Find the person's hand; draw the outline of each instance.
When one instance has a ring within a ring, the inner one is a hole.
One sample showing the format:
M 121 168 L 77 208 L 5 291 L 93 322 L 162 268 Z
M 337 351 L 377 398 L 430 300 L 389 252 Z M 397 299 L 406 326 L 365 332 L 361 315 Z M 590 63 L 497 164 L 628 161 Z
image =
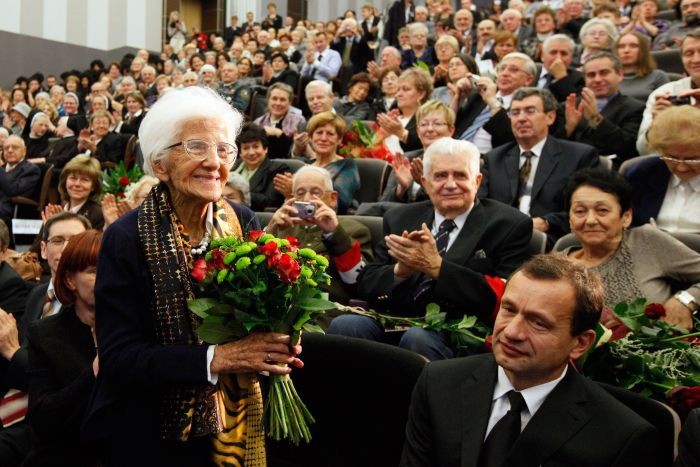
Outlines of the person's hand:
M 652 107 L 652 117 L 655 118 L 662 111 L 672 107 L 672 104 L 670 100 L 670 92 L 666 92 L 655 95 L 655 101 Z
M 680 97 L 684 97 L 689 96 L 695 100 L 693 101 L 695 101 L 693 105 L 696 107 L 700 107 L 700 88 L 698 89 L 690 89 L 683 91 L 679 92 L 677 96 Z
M 423 223 L 420 231 L 411 232 L 407 236 L 389 235 L 385 237 L 389 255 L 399 262 L 404 264 L 408 269 L 422 273 L 431 278 L 437 278 L 442 262 L 442 258 L 438 252 L 434 237 L 425 223 Z
M 693 323 L 691 311 L 684 305 L 674 297 L 672 297 L 663 304 L 666 311 L 666 315 L 662 319 L 683 329 L 690 330 L 693 328 Z
M 44 223 L 53 215 L 63 211 L 63 207 L 59 205 L 55 204 L 46 204 L 42 212 L 41 213 L 42 223 Z
M 326 204 L 319 198 L 315 198 L 310 201 L 316 206 L 314 217 L 306 221 L 316 225 L 325 233 L 333 233 L 338 228 L 339 222 L 335 210 Z
M 9 361 L 15 353 L 20 348 L 18 332 L 16 321 L 12 314 L 8 313 L 0 308 L 0 354 L 4 358 Z
M 565 127 L 567 136 L 571 135 L 579 124 L 583 117 L 583 104 L 581 103 L 577 104 L 577 97 L 575 93 L 572 93 L 567 96 L 565 106 Z
M 413 181 L 413 178 L 411 172 L 411 164 L 408 158 L 401 155 L 396 156 L 391 163 L 397 182 L 396 195 L 400 197 L 408 190 Z
M 262 70 L 262 74 L 263 82 L 267 83 L 268 82 L 269 82 L 273 74 L 273 70 L 270 64 L 271 63 L 265 62 L 263 65 Z
M 294 147 L 293 152 L 297 155 L 304 155 L 309 143 L 309 137 L 308 133 L 304 131 L 304 132 L 295 133 L 293 139 L 293 143 Z
M 560 29 L 567 24 L 570 20 L 570 16 L 568 12 L 563 8 L 560 8 L 556 13 L 557 25 L 557 29 Z
M 597 107 L 597 101 L 596 97 L 594 93 L 591 89 L 584 87 L 581 93 L 581 101 L 583 113 L 584 118 L 589 119 L 596 117 L 599 113 Z
M 411 174 L 414 181 L 422 186 L 423 185 L 422 181 L 423 171 L 423 161 L 421 157 L 416 157 L 411 160 Z
M 477 85 L 479 93 L 485 103 L 490 107 L 494 106 L 498 103 L 497 94 L 498 91 L 496 83 L 489 78 L 485 77 L 480 77 L 477 81 Z
M 268 137 L 278 137 L 282 135 L 283 134 L 283 130 L 272 126 L 265 126 L 264 129 Z
M 446 78 L 447 76 L 447 67 L 446 67 L 441 64 L 435 65 L 433 79 L 434 81 L 442 78 Z
M 376 121 L 384 131 L 388 134 L 394 135 L 400 138 L 403 133 L 404 128 L 399 119 L 397 114 L 390 111 L 391 112 L 385 113 L 381 113 L 376 116 Z
M 273 180 L 273 186 L 275 190 L 283 195 L 286 199 L 292 197 L 292 175 L 290 172 L 286 172 L 283 174 L 276 174 Z
M 284 230 L 299 224 L 303 222 L 303 220 L 297 216 L 297 211 L 293 205 L 296 200 L 295 198 L 289 198 L 284 203 L 273 215 L 268 222 L 266 227 L 266 231 L 274 235 L 279 230 Z
M 90 150 L 92 153 L 96 152 L 96 139 L 95 135 L 91 135 L 88 137 L 78 137 L 78 149 L 82 151 Z
M 473 88 L 471 77 L 467 76 L 468 77 L 461 78 L 453 85 L 456 89 L 455 94 L 465 95 L 471 92 Z
M 367 71 L 374 79 L 378 80 L 381 72 L 381 70 L 377 63 L 374 61 L 369 61 L 367 64 Z
M 106 226 L 110 225 L 118 219 L 119 215 L 117 205 L 116 197 L 111 193 L 105 195 L 103 199 L 101 204 L 104 221 Z
M 539 231 L 544 232 L 546 233 L 549 229 L 549 225 L 547 221 L 543 218 L 541 217 L 535 217 L 532 219 L 533 223 L 533 228 Z
M 552 63 L 548 69 L 548 71 L 556 81 L 564 78 L 567 76 L 568 72 L 566 64 L 560 58 L 556 58 Z
M 301 345 L 291 345 L 290 336 L 280 333 L 265 332 L 261 333 L 253 333 L 241 339 L 225 344 L 216 345 L 210 368 L 212 373 L 254 373 L 266 371 L 272 374 L 289 374 L 292 370 L 291 366 L 299 368 L 303 368 L 303 362 L 297 357 L 301 352 Z M 279 366 L 284 363 L 288 366 Z

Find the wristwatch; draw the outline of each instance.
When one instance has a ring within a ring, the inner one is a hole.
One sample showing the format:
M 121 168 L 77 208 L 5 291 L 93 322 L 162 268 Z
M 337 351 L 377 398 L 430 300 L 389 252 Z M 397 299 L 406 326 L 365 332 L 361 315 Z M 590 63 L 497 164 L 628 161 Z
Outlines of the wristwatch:
M 593 129 L 597 129 L 597 128 L 603 120 L 603 116 L 601 114 L 597 114 L 586 121 L 588 121 L 589 128 L 590 127 Z
M 686 291 L 678 291 L 674 296 L 678 301 L 691 310 L 692 313 L 698 310 L 698 306 L 693 295 Z

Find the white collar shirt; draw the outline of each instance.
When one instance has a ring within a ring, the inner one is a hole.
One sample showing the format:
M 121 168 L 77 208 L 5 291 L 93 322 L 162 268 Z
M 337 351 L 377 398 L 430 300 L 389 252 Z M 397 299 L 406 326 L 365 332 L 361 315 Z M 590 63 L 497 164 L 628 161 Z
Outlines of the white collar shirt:
M 696 176 L 688 181 L 683 181 L 675 175 L 673 173 L 670 178 L 664 199 L 656 220 L 656 224 L 661 229 L 673 233 L 700 233 L 700 175 Z

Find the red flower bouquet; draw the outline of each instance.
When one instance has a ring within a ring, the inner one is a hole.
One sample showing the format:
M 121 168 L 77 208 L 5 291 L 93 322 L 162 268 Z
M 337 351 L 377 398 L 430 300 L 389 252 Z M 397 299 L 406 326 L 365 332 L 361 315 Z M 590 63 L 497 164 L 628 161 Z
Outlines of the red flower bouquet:
M 196 261 L 191 272 L 192 279 L 199 285 L 199 297 L 188 302 L 189 309 L 203 320 L 196 332 L 204 342 L 212 344 L 225 343 L 245 336 L 254 331 L 269 331 L 290 334 L 293 343 L 297 343 L 302 329 L 319 331 L 309 322 L 313 317 L 333 308 L 333 304 L 322 297 L 319 284 L 330 282 L 330 277 L 325 271 L 329 264 L 326 258 L 307 248 L 298 248 L 299 241 L 292 237 L 281 239 L 259 231 L 250 231 L 246 239 L 226 238 L 213 240 L 204 258 Z M 308 424 L 314 422 L 313 418 L 299 397 L 289 375 L 272 375 L 265 410 L 269 436 L 275 439 L 288 438 L 295 444 L 311 438 Z
M 369 129 L 362 120 L 354 120 L 351 129 L 345 133 L 344 137 L 339 149 L 339 153 L 344 157 L 361 158 L 371 158 L 384 160 L 390 163 L 396 155 L 389 150 L 384 143 L 385 136 L 381 132 L 377 132 L 377 124 L 374 129 Z
M 142 170 L 135 164 L 131 169 L 127 170 L 123 161 L 120 161 L 118 165 L 112 169 L 106 169 L 103 174 L 103 185 L 102 194 L 113 194 L 118 200 L 122 200 L 125 198 L 125 194 L 132 188 L 134 183 L 138 181 L 143 175 Z

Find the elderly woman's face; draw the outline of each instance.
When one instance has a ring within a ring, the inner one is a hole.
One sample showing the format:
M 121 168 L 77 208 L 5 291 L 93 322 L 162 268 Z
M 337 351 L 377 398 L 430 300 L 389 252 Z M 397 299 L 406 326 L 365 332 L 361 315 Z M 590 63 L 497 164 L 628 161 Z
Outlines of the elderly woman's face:
M 66 179 L 66 185 L 65 187 L 72 205 L 77 205 L 87 200 L 93 191 L 93 180 L 86 174 L 79 172 L 71 172 Z
M 600 25 L 594 25 L 589 28 L 584 37 L 584 46 L 590 49 L 599 50 L 606 49 L 610 47 L 610 38 L 608 34 L 607 30 L 604 26 Z
M 331 123 L 317 127 L 313 132 L 312 137 L 313 146 L 319 156 L 320 155 L 327 156 L 336 154 L 338 145 L 340 141 L 340 138 L 334 125 Z
M 92 122 L 92 128 L 93 132 L 97 138 L 104 138 L 109 132 L 110 125 L 111 123 L 109 118 L 105 117 L 95 117 Z
M 222 190 L 228 179 L 230 168 L 228 164 L 222 163 L 217 154 L 214 146 L 210 147 L 205 159 L 201 160 L 188 154 L 181 144 L 169 150 L 168 156 L 160 162 L 155 163 L 153 167 L 157 177 L 168 185 L 175 198 L 213 202 L 218 201 L 222 195 Z M 196 119 L 183 123 L 178 140 L 182 142 L 190 140 L 202 140 L 211 144 L 226 143 L 235 144 L 227 140 L 228 134 L 224 124 L 212 119 Z
M 288 93 L 280 89 L 275 89 L 270 93 L 270 97 L 268 101 L 269 110 L 272 116 L 276 118 L 284 116 L 289 110 L 291 104 L 290 99 Z
M 570 230 L 575 234 L 584 247 L 589 246 L 601 246 L 613 244 L 621 240 L 624 229 L 630 225 L 632 216 L 631 210 L 622 213 L 620 204 L 616 196 L 605 192 L 597 188 L 586 185 L 582 185 L 574 191 L 571 197 L 571 207 L 569 213 Z
M 468 68 L 464 62 L 458 57 L 453 57 L 448 64 L 448 77 L 450 82 L 454 83 L 460 79 L 466 77 L 468 73 Z
M 370 84 L 365 82 L 356 82 L 348 91 L 348 97 L 350 101 L 356 103 L 360 103 L 365 102 L 369 94 Z
M 494 51 L 496 55 L 499 60 L 503 58 L 506 55 L 516 50 L 515 42 L 511 39 L 502 41 L 494 46 Z
M 415 107 L 421 103 L 425 97 L 425 92 L 418 89 L 413 78 L 407 77 L 400 80 L 399 78 L 397 96 L 396 94 L 398 109 L 403 109 L 406 107 Z
M 63 103 L 64 109 L 67 115 L 71 115 L 76 113 L 77 111 L 77 103 L 75 99 L 71 96 L 68 96 L 64 98 L 64 102 Z
M 381 85 L 382 91 L 384 95 L 390 96 L 394 96 L 398 90 L 398 81 L 399 77 L 393 72 L 388 72 L 382 80 Z
M 93 99 L 91 105 L 91 109 L 93 113 L 102 110 L 106 110 L 106 104 L 104 99 L 100 97 Z
M 442 63 L 447 62 L 454 56 L 456 52 L 454 48 L 447 42 L 444 42 L 438 45 L 437 45 L 435 49 L 438 60 Z
M 39 118 L 33 123 L 31 127 L 31 131 L 35 136 L 40 137 L 46 134 L 48 130 L 48 123 L 47 119 L 43 118 Z
M 249 170 L 253 170 L 261 165 L 267 155 L 268 150 L 263 145 L 261 141 L 253 141 L 241 144 L 241 157 Z

